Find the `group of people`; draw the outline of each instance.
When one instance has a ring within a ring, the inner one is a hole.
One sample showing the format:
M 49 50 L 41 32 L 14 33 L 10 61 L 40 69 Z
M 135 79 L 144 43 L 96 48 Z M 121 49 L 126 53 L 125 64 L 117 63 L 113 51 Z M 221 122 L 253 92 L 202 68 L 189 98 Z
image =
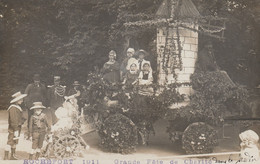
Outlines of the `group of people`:
M 126 53 L 127 53 L 126 57 L 122 62 L 120 65 L 116 60 L 116 52 L 112 49 L 109 53 L 109 61 L 105 63 L 102 69 L 103 77 L 103 79 L 107 81 L 112 84 L 122 83 L 123 84 L 129 88 L 130 87 L 134 85 L 148 85 L 148 86 L 153 83 L 153 74 L 151 66 L 150 61 L 146 60 L 145 57 L 147 53 L 143 50 L 142 49 L 135 53 L 135 50 L 132 48 L 128 48 Z M 147 94 L 148 92 L 148 94 L 152 92 L 151 88 L 149 88 L 145 90 L 139 93 Z M 138 54 L 136 55 L 137 57 L 135 58 L 135 54 Z
M 28 85 L 25 90 L 24 94 L 18 92 L 12 95 L 13 98 L 10 103 L 12 103 L 8 109 L 8 138 L 7 145 L 5 151 L 4 160 L 10 159 L 11 160 L 16 160 L 17 158 L 15 154 L 16 146 L 18 142 L 20 136 L 22 125 L 27 121 L 27 138 L 32 141 L 32 148 L 29 154 L 29 159 L 38 159 L 40 155 L 40 151 L 43 145 L 44 140 L 46 135 L 49 134 L 52 125 L 53 125 L 58 121 L 55 112 L 59 107 L 62 107 L 64 101 L 70 97 L 77 98 L 80 96 L 80 85 L 78 81 L 74 81 L 72 88 L 67 92 L 65 86 L 60 85 L 60 76 L 54 76 L 54 85 L 51 85 L 46 88 L 45 85 L 40 82 L 40 75 L 36 73 L 33 77 L 33 83 Z M 9 153 L 11 149 L 11 154 L 9 159 Z
M 21 92 L 18 92 L 12 95 L 13 99 L 10 103 L 11 103 L 10 107 L 8 109 L 8 138 L 7 145 L 5 149 L 4 161 L 8 159 L 12 160 L 17 160 L 16 153 L 15 155 L 16 146 L 18 142 L 20 135 L 22 126 L 26 120 L 26 118 L 23 111 L 24 111 L 21 106 L 27 94 L 21 94 Z M 28 159 L 32 159 L 33 154 L 36 153 L 36 155 L 35 159 L 38 159 L 40 154 L 40 149 L 42 148 L 44 139 L 47 132 L 50 131 L 50 126 L 48 123 L 47 116 L 41 111 L 46 108 L 46 107 L 42 105 L 42 102 L 34 102 L 32 106 L 29 110 L 30 111 L 34 111 L 31 113 L 33 113 L 28 120 L 29 120 L 28 127 L 28 136 L 32 141 L 32 148 Z M 9 150 L 11 150 L 11 155 L 9 159 L 9 156 Z
M 72 97 L 79 100 L 82 93 L 79 87 L 81 86 L 78 81 L 74 81 L 70 90 L 66 91 L 66 86 L 62 86 L 60 83 L 60 76 L 54 76 L 54 84 L 46 87 L 41 81 L 39 74 L 34 74 L 32 83 L 27 86 L 23 95 L 20 91 L 12 95 L 13 98 L 10 106 L 8 109 L 8 139 L 5 151 L 4 160 L 8 159 L 15 160 L 17 159 L 15 152 L 21 132 L 22 125 L 27 121 L 27 125 L 28 131 L 27 130 L 28 139 L 32 140 L 32 148 L 29 154 L 29 159 L 38 159 L 45 137 L 51 130 L 51 126 L 58 122 L 55 112 L 59 107 L 61 107 L 67 98 Z M 102 69 L 103 79 L 112 84 L 116 84 L 120 83 L 126 86 L 141 85 L 150 85 L 153 81 L 152 70 L 150 62 L 151 61 L 145 60 L 146 52 L 140 49 L 136 54 L 133 48 L 128 48 L 126 58 L 122 61 L 121 66 L 116 60 L 116 53 L 113 49 L 109 53 L 109 61 L 105 63 Z M 77 102 L 78 109 L 81 109 L 80 101 Z M 147 91 L 151 93 L 151 90 L 147 89 L 143 93 Z M 12 152 L 9 159 L 9 152 Z M 137 54 L 137 58 L 135 58 L 134 55 Z

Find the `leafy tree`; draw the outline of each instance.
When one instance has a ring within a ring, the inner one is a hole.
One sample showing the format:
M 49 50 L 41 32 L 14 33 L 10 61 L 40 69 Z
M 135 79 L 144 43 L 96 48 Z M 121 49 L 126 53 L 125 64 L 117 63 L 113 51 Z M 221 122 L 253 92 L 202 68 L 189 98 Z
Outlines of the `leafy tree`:
M 37 72 L 41 74 L 43 83 L 51 84 L 53 75 L 58 74 L 62 76 L 63 84 L 70 85 L 74 79 L 79 80 L 84 83 L 87 77 L 88 72 L 92 70 L 96 65 L 100 68 L 107 59 L 107 54 L 111 48 L 117 51 L 119 62 L 124 56 L 126 48 L 133 47 L 137 49 L 141 48 L 147 50 L 150 54 L 151 59 L 156 60 L 156 51 L 155 47 L 156 29 L 148 27 L 136 28 L 125 28 L 124 23 L 128 21 L 143 20 L 147 20 L 153 18 L 162 0 L 128 0 L 124 1 L 118 0 L 23 0 L 0 0 L 0 29 L 1 39 L 0 43 L 1 63 L 0 77 L 1 83 L 1 104 L 8 102 L 8 97 L 14 92 L 18 90 L 23 91 L 25 87 L 31 80 L 33 74 Z M 258 74 L 259 66 L 259 10 L 257 10 L 259 5 L 259 0 L 250 0 L 246 1 L 240 0 L 193 0 L 202 15 L 209 15 L 228 17 L 225 35 L 227 41 L 223 43 L 213 40 L 216 53 L 216 58 L 219 65 L 228 72 L 232 79 L 238 82 L 253 86 L 259 84 L 259 78 Z M 200 36 L 200 44 L 209 38 Z
M 250 0 L 246 1 L 240 0 L 194 0 L 197 5 L 199 10 L 202 15 L 207 15 L 218 16 L 227 18 L 225 36 L 226 40 L 222 43 L 218 41 L 214 40 L 213 43 L 215 51 L 216 58 L 218 63 L 222 69 L 226 70 L 233 80 L 240 83 L 253 87 L 259 84 L 260 80 L 259 75 L 259 63 L 260 59 L 259 54 L 259 49 L 260 45 L 259 39 L 260 33 L 258 29 L 260 24 L 259 17 L 260 16 L 259 9 L 259 0 Z M 204 37 L 200 35 L 200 45 L 203 45 L 203 42 L 209 38 Z

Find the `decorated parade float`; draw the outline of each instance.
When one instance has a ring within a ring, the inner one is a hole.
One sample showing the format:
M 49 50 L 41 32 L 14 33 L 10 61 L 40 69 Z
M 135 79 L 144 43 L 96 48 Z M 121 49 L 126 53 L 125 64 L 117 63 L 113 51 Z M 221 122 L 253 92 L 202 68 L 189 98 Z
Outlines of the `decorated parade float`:
M 91 132 L 93 128 L 85 122 L 84 118 L 79 112 L 76 98 L 72 96 L 68 97 L 65 97 L 65 101 L 62 107 L 60 107 L 56 110 L 55 114 L 58 120 L 51 128 L 51 135 L 46 136 L 44 147 L 42 150 L 42 156 L 48 159 L 53 157 L 59 159 L 70 158 L 74 158 L 80 156 L 84 150 L 89 148 L 89 147 L 82 137 L 82 135 Z
M 157 82 L 150 85 L 142 85 L 126 86 L 122 87 L 122 84 L 111 84 L 104 80 L 101 72 L 97 69 L 89 74 L 88 77 L 86 92 L 84 99 L 86 103 L 81 114 L 70 112 L 60 117 L 67 123 L 71 122 L 71 126 L 62 128 L 53 128 L 60 133 L 53 132 L 52 139 L 54 142 L 49 141 L 44 152 L 48 157 L 52 146 L 56 158 L 66 158 L 79 155 L 79 149 L 88 147 L 80 135 L 89 131 L 94 128 L 98 133 L 101 140 L 100 144 L 104 151 L 126 154 L 134 152 L 138 144 L 147 145 L 149 142 L 149 136 L 156 133 L 153 127 L 154 123 L 160 119 L 164 119 L 168 121 L 167 131 L 169 135 L 169 139 L 174 143 L 179 142 L 187 154 L 196 154 L 211 153 L 218 142 L 226 117 L 229 116 L 237 117 L 250 115 L 250 110 L 246 102 L 248 94 L 246 90 L 240 86 L 232 82 L 227 73 L 219 69 L 217 65 L 213 66 L 206 61 L 204 66 L 212 66 L 213 69 L 204 69 L 197 65 L 200 58 L 198 56 L 198 33 L 204 34 L 219 41 L 224 41 L 225 22 L 225 18 L 201 16 L 191 0 L 164 0 L 162 4 L 159 8 L 154 19 L 150 20 L 130 21 L 123 25 L 129 30 L 135 28 L 152 26 L 157 28 L 157 71 Z M 65 102 L 63 109 L 75 109 L 75 106 L 71 106 L 72 102 Z M 253 123 L 243 123 L 244 130 Z M 148 89 L 149 93 L 141 92 Z
M 201 16 L 191 0 L 165 0 L 159 8 L 154 19 L 137 21 L 130 21 L 124 24 L 129 31 L 141 27 L 157 27 L 157 82 L 150 85 L 143 86 L 137 85 L 131 86 L 131 91 L 127 90 L 119 84 L 109 84 L 102 77 L 102 75 L 98 69 L 88 75 L 89 78 L 86 98 L 88 102 L 84 108 L 84 114 L 88 115 L 88 119 L 92 118 L 100 136 L 102 148 L 106 151 L 125 154 L 134 152 L 138 144 L 146 145 L 149 141 L 149 135 L 156 133 L 154 130 L 153 125 L 157 120 L 162 119 L 168 120 L 169 124 L 167 130 L 169 137 L 172 142 L 180 142 L 184 150 L 189 154 L 194 154 L 211 153 L 217 144 L 226 116 L 245 116 L 250 115 L 250 110 L 246 102 L 248 92 L 237 84 L 233 83 L 226 72 L 219 69 L 215 62 L 213 66 L 208 60 L 203 64 L 212 68 L 205 68 L 197 66 L 198 58 L 198 33 L 204 34 L 219 41 L 224 41 L 225 22 L 225 18 Z M 149 93 L 142 93 L 144 89 L 153 91 Z

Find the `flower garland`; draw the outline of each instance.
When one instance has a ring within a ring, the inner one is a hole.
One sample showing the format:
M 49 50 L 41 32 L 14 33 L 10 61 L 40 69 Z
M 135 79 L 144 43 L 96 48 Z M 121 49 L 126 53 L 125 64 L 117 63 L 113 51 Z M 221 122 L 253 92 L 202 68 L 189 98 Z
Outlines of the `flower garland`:
M 201 24 L 200 28 L 205 32 L 210 33 L 217 33 L 221 32 L 225 30 L 225 27 L 220 28 L 213 30 L 208 29 L 204 28 Z M 217 28 L 217 27 L 216 26 L 216 28 Z

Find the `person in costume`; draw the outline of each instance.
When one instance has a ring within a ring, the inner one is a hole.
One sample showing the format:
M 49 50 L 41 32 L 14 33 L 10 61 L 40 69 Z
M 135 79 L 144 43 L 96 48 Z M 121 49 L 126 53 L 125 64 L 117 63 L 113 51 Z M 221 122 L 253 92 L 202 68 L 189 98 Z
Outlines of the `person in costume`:
M 142 86 L 141 87 L 139 91 L 139 94 L 146 95 L 152 95 L 153 93 L 153 88 L 150 86 L 153 82 L 153 77 L 152 72 L 150 66 L 150 64 L 148 63 L 144 63 L 143 65 L 143 69 L 140 73 L 138 79 L 138 85 Z
M 139 85 L 151 85 L 153 81 L 152 70 L 151 72 L 150 64 L 148 63 L 144 63 L 143 68 L 143 69 L 140 73 L 138 78 L 139 80 Z
M 8 112 L 8 138 L 7 145 L 5 149 L 4 161 L 9 159 L 9 152 L 11 149 L 11 153 L 10 160 L 17 160 L 16 153 L 15 154 L 16 148 L 17 143 L 18 145 L 18 141 L 20 136 L 21 128 L 26 119 L 23 115 L 23 110 L 20 105 L 23 103 L 23 99 L 28 95 L 24 94 L 21 94 L 21 92 L 18 92 L 12 95 L 13 99 L 10 103 L 12 103 L 11 104 L 7 110 Z
M 116 58 L 116 52 L 113 50 L 112 49 L 109 53 L 109 61 L 105 63 L 102 69 L 103 77 L 103 79 L 107 81 L 112 84 L 115 84 L 119 82 L 120 78 L 119 67 L 119 63 L 115 60 Z
M 43 145 L 43 142 L 45 138 L 46 133 L 50 132 L 50 125 L 48 124 L 47 117 L 43 112 L 42 114 L 42 110 L 46 108 L 46 107 L 42 105 L 42 102 L 34 102 L 32 108 L 31 106 L 30 110 L 33 110 L 33 114 L 31 118 L 30 119 L 29 126 L 29 130 L 30 140 L 32 140 L 32 149 L 29 155 L 29 159 L 32 160 L 33 158 L 34 153 L 35 154 L 35 158 L 37 161 L 40 155 L 41 149 Z
M 134 88 L 133 87 L 133 86 L 136 82 L 137 84 L 139 73 L 139 71 L 137 67 L 136 63 L 132 63 L 130 66 L 130 71 L 129 69 L 125 75 L 124 80 L 122 83 L 123 84 L 126 86 L 124 88 L 128 91 Z
M 28 85 L 26 88 L 24 93 L 28 95 L 27 96 L 24 100 L 25 106 L 28 110 L 28 124 L 29 126 L 29 122 L 31 115 L 34 113 L 30 110 L 29 109 L 33 106 L 33 102 L 41 101 L 44 105 L 46 105 L 47 95 L 47 90 L 45 86 L 45 85 L 40 82 L 40 75 L 38 74 L 34 74 L 33 79 L 34 82 Z
M 66 90 L 66 86 L 64 86 L 60 85 L 60 76 L 54 76 L 54 85 L 50 86 L 48 86 L 47 96 L 49 104 L 49 105 L 51 112 L 52 120 L 52 124 L 55 124 L 57 121 L 57 119 L 55 115 L 55 111 L 58 110 L 56 109 L 62 106 L 64 101 L 66 100 L 64 98 Z
M 121 80 L 123 80 L 125 75 L 126 74 L 129 69 L 130 71 L 130 65 L 135 62 L 136 62 L 136 59 L 133 57 L 135 53 L 135 50 L 132 48 L 128 48 L 127 50 L 127 54 L 126 58 L 122 61 L 120 68 L 120 76 Z

